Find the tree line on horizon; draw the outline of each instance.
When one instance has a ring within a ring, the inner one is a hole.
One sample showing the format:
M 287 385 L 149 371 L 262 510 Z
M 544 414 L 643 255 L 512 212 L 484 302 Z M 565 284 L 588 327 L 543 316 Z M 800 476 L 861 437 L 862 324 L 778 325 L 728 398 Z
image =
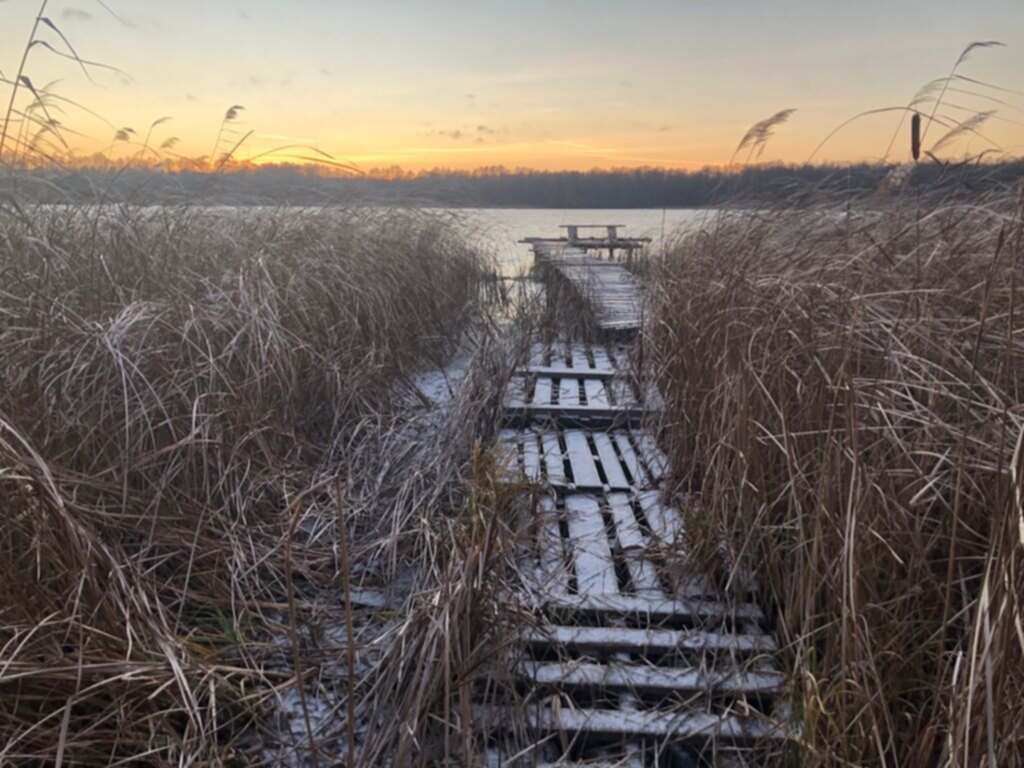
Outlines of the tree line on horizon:
M 490 207 L 612 208 L 702 207 L 733 203 L 788 200 L 795 204 L 811 204 L 825 191 L 852 199 L 877 199 L 893 189 L 941 190 L 969 196 L 1012 188 L 1024 178 L 1024 158 L 994 163 L 948 163 L 823 165 L 765 165 L 687 170 L 648 168 L 577 171 L 543 171 L 489 167 L 468 171 L 440 169 L 412 174 L 396 168 L 376 169 L 364 174 L 343 174 L 313 164 L 231 165 L 214 174 L 196 170 L 157 170 L 147 167 L 39 169 L 0 179 L 0 191 L 37 203 L 96 202 L 309 205 L 379 203 Z

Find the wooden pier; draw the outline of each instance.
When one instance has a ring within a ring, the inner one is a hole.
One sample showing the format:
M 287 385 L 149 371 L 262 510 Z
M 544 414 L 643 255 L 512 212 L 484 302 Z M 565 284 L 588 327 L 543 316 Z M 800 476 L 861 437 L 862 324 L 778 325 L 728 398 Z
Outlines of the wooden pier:
M 626 266 L 634 261 L 635 253 L 650 242 L 650 238 L 630 238 L 620 237 L 617 230 L 621 225 L 565 225 L 566 237 L 552 238 L 529 237 L 519 242 L 531 244 L 534 252 L 535 266 L 547 277 L 563 280 L 583 299 L 590 304 L 598 326 L 604 332 L 633 332 L 641 327 L 643 320 L 644 295 L 640 284 Z M 579 229 L 598 229 L 607 232 L 604 237 L 580 237 Z M 625 263 L 615 260 L 618 253 Z
M 752 765 L 787 737 L 776 707 L 785 680 L 773 658 L 777 645 L 753 596 L 757 583 L 746 574 L 734 574 L 727 590 L 687 561 L 687 502 L 666 496 L 664 487 L 669 465 L 646 421 L 661 406 L 657 392 L 636 382 L 624 344 L 561 342 L 534 345 L 504 395 L 505 428 L 498 437 L 509 479 L 533 488 L 534 505 L 528 526 L 531 545 L 521 564 L 521 600 L 535 610 L 535 623 L 519 640 L 519 658 L 514 668 L 524 699 L 506 707 L 491 703 L 475 708 L 474 719 L 493 733 L 507 733 L 508 745 L 492 746 L 487 760 L 493 765 L 594 764 L 649 766 Z M 604 283 L 581 285 L 550 250 L 575 247 L 534 240 L 535 253 L 578 289 L 607 330 L 638 329 L 639 310 L 627 321 L 625 310 L 615 315 Z M 568 259 L 596 258 L 581 249 Z M 640 307 L 639 284 L 632 282 L 633 298 Z M 601 269 L 625 268 L 605 260 Z M 524 730 L 533 746 L 523 748 Z

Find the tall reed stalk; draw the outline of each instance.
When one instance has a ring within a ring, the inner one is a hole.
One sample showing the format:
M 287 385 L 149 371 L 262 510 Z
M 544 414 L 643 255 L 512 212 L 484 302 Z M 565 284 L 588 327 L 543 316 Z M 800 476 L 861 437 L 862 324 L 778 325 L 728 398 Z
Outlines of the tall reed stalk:
M 959 766 L 1024 765 L 1024 601 L 1022 480 L 1024 340 L 1020 294 L 1024 269 L 1021 191 L 1009 189 L 1006 195 L 964 205 L 925 195 L 919 204 L 901 196 L 860 212 L 824 202 L 819 208 L 724 214 L 701 232 L 681 240 L 653 272 L 655 322 L 647 350 L 654 357 L 666 406 L 667 436 L 681 488 L 698 489 L 714 551 L 722 541 L 730 562 L 759 569 L 793 676 L 793 710 L 802 727 L 800 765 Z

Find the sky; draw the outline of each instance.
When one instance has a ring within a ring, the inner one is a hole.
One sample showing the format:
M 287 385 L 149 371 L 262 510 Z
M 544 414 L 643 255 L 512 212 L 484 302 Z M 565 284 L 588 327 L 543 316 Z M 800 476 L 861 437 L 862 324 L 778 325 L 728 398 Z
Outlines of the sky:
M 311 155 L 310 149 L 280 149 L 297 143 L 366 169 L 396 165 L 413 171 L 436 167 L 464 169 L 496 165 L 556 170 L 648 166 L 691 169 L 728 163 L 749 126 L 783 109 L 797 110 L 766 145 L 760 162 L 805 162 L 834 128 L 863 111 L 908 104 L 923 84 L 948 74 L 964 47 L 975 40 L 999 40 L 1006 46 L 976 50 L 957 72 L 990 85 L 956 82 L 938 113 L 951 122 L 980 111 L 998 110 L 980 129 L 940 149 L 949 158 L 995 147 L 1011 155 L 1024 155 L 1024 0 L 859 0 L 716 0 L 277 0 L 50 0 L 44 13 L 82 56 L 121 70 L 91 69 L 88 79 L 77 65 L 37 44 L 30 52 L 25 71 L 37 87 L 55 80 L 53 92 L 88 108 L 94 115 L 66 103 L 60 118 L 76 151 L 120 157 L 137 153 L 152 122 L 170 117 L 152 130 L 150 146 L 178 137 L 174 151 L 190 157 L 224 151 L 251 130 L 237 156 L 262 161 Z M 812 156 L 815 161 L 873 161 L 885 156 L 901 116 L 888 112 L 858 119 L 831 138 Z M 16 71 L 40 1 L 0 0 L 0 70 L 9 78 Z M 903 161 L 909 152 L 907 130 L 901 129 L 890 158 Z M 232 104 L 245 107 L 223 135 L 219 131 L 224 113 Z M 38 37 L 62 50 L 57 32 L 43 25 Z M 133 143 L 113 142 L 115 130 L 134 128 Z M 924 138 L 928 149 L 947 129 L 933 125 Z

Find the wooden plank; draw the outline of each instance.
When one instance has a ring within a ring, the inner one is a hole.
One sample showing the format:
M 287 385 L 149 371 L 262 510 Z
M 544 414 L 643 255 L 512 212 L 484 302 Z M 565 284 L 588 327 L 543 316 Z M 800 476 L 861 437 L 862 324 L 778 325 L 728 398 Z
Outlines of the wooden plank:
M 614 371 L 615 366 L 605 350 L 601 347 L 596 345 L 591 347 L 591 354 L 594 360 L 596 370 Z
M 653 490 L 640 492 L 638 496 L 641 508 L 650 526 L 652 534 L 661 546 L 671 547 L 681 554 L 683 550 L 681 548 L 683 542 L 684 526 L 681 514 L 675 507 L 663 504 L 659 501 L 659 491 Z
M 599 505 L 592 495 L 574 494 L 565 498 L 565 508 L 577 581 L 577 592 L 587 594 L 606 594 L 619 592 L 611 551 Z
M 574 478 L 573 482 L 576 487 L 594 488 L 601 489 L 604 485 L 597 471 L 596 465 L 584 432 L 577 430 L 567 430 L 564 434 L 566 445 L 566 450 Z
M 591 304 L 592 310 L 598 325 L 604 328 L 632 329 L 640 326 L 642 321 L 643 289 L 635 277 L 623 265 L 610 261 L 602 261 L 576 248 L 563 248 L 559 250 L 540 248 L 535 244 L 535 252 L 574 288 L 576 293 Z
M 527 481 L 536 483 L 541 481 L 542 477 L 541 468 L 541 448 L 539 444 L 539 439 L 535 432 L 531 431 L 524 431 L 521 435 L 523 450 L 523 469 L 524 475 Z
M 545 600 L 545 606 L 556 615 L 561 616 L 579 613 L 601 615 L 607 618 L 621 617 L 642 618 L 650 624 L 659 624 L 680 619 L 695 623 L 710 620 L 732 619 L 744 625 L 744 634 L 759 634 L 757 623 L 765 618 L 759 605 L 748 602 L 722 601 L 705 597 L 703 590 L 691 596 L 667 597 L 663 596 L 615 594 L 601 595 L 569 595 Z
M 616 533 L 634 589 L 638 594 L 664 596 L 663 590 L 654 563 L 648 558 L 649 544 L 634 515 L 630 498 L 625 493 L 613 493 L 608 496 L 609 509 L 615 523 Z
M 618 456 L 615 452 L 611 438 L 605 432 L 593 432 L 592 435 L 599 458 L 610 488 L 618 490 L 630 489 L 630 485 L 624 473 Z
M 614 376 L 616 372 L 610 369 L 604 370 L 592 368 L 557 368 L 549 366 L 537 366 L 514 372 L 518 376 L 540 376 L 585 379 L 606 379 Z
M 493 705 L 475 705 L 472 710 L 473 721 L 480 727 L 516 728 L 522 724 L 535 731 L 546 733 L 586 734 L 611 738 L 626 736 L 657 739 L 670 738 L 674 741 L 722 742 L 752 744 L 769 738 L 786 739 L 786 732 L 781 726 L 761 717 L 730 715 L 719 715 L 707 713 L 647 710 L 632 711 L 561 707 L 556 710 L 545 708 L 521 707 L 510 708 Z
M 550 362 L 547 367 L 552 371 L 554 377 L 562 377 L 565 373 L 574 371 L 574 369 L 567 364 L 564 358 L 561 354 L 553 354 Z
M 591 357 L 589 345 L 581 343 L 574 343 L 572 347 L 572 352 L 575 369 L 590 372 L 595 370 Z
M 765 634 L 739 634 L 692 629 L 682 630 L 654 628 L 558 626 L 526 629 L 522 638 L 524 643 L 531 648 L 570 648 L 585 652 L 665 653 L 695 651 L 727 652 L 737 654 L 750 654 L 771 653 L 777 651 L 777 646 L 773 638 Z
M 610 407 L 610 402 L 604 382 L 599 379 L 588 378 L 583 380 L 584 391 L 586 396 L 586 406 L 591 407 L 607 408 Z
M 517 665 L 517 673 L 536 684 L 566 688 L 591 688 L 668 693 L 677 692 L 705 692 L 723 695 L 772 695 L 780 693 L 787 679 L 781 672 L 758 672 L 737 670 L 710 670 L 698 668 L 663 667 L 635 664 L 604 664 L 580 662 L 546 662 L 526 661 Z
M 518 423 L 523 420 L 532 421 L 549 419 L 558 422 L 568 423 L 589 422 L 591 427 L 601 427 L 639 425 L 650 413 L 641 406 L 614 406 L 607 408 L 596 408 L 583 405 L 545 405 L 533 404 L 520 409 L 507 409 L 503 415 L 506 423 Z
M 547 482 L 553 485 L 566 485 L 566 480 L 561 447 L 555 434 L 548 432 L 541 434 L 541 444 L 545 469 L 547 474 Z
M 658 446 L 653 436 L 645 430 L 634 433 L 634 438 L 642 458 L 650 470 L 653 477 L 660 479 L 667 475 L 669 467 L 668 461 L 664 454 Z
M 631 443 L 626 432 L 616 431 L 611 435 L 622 457 L 622 463 L 631 475 L 633 486 L 637 488 L 643 488 L 649 486 L 649 479 L 638 456 Z
M 559 380 L 559 407 L 580 407 L 579 390 L 577 379 L 573 378 L 563 378 Z
M 552 402 L 551 398 L 552 394 L 553 382 L 551 378 L 543 377 L 539 377 L 536 382 L 534 391 L 533 404 L 543 406 L 550 406 Z
M 570 574 L 564 552 L 555 499 L 546 495 L 538 500 L 538 518 L 537 541 L 539 566 L 538 571 L 539 586 L 547 594 L 569 597 Z

